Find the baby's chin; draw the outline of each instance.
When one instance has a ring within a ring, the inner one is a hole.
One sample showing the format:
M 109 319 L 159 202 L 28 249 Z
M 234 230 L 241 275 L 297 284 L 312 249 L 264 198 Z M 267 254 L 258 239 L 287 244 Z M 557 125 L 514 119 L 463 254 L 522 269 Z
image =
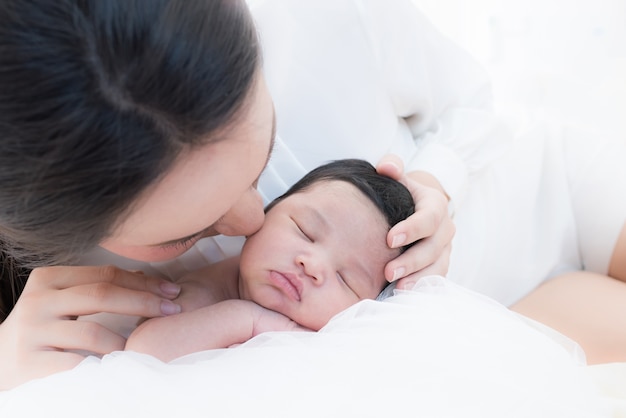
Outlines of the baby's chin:
M 283 313 L 284 315 L 289 317 L 300 326 L 307 328 L 313 331 L 318 331 L 324 327 L 328 323 L 332 317 L 324 318 L 296 317 L 298 316 L 291 317 Z

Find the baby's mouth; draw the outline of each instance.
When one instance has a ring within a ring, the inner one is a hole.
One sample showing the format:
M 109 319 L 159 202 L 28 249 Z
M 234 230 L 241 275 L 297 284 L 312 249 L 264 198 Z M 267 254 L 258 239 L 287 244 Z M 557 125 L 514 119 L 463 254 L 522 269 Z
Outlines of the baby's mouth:
M 299 280 L 296 275 L 289 273 L 283 273 L 271 270 L 269 278 L 271 282 L 288 296 L 288 297 L 297 302 L 301 301 L 302 284 Z

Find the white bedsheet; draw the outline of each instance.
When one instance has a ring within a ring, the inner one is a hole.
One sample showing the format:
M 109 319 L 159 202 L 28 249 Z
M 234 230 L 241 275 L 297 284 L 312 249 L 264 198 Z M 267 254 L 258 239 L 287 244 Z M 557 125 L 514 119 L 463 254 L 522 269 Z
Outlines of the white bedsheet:
M 456 286 L 438 277 L 430 277 L 419 282 L 414 291 L 402 291 L 383 301 L 363 301 L 340 314 L 318 333 L 269 333 L 259 336 L 236 348 L 197 353 L 166 364 L 148 356 L 130 352 L 116 352 L 99 359 L 91 356 L 73 370 L 30 382 L 10 391 L 0 392 L 0 417 L 158 417 L 171 416 L 200 417 L 405 417 L 610 417 L 614 411 L 588 371 L 576 345 L 565 339 L 553 339 L 495 302 Z

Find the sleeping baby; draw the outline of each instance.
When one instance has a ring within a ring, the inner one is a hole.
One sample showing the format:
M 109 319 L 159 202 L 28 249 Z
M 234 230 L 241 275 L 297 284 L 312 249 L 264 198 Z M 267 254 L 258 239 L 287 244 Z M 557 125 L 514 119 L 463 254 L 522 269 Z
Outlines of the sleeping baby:
M 229 259 L 192 273 L 180 280 L 183 290 L 176 301 L 183 309 L 182 314 L 146 320 L 130 336 L 126 345 L 127 350 L 147 353 L 166 361 L 194 352 L 237 345 L 263 332 L 291 330 L 319 330 L 335 315 L 361 300 L 375 299 L 388 284 L 384 275 L 384 265 L 409 247 L 392 249 L 387 246 L 386 237 L 390 227 L 414 213 L 414 204 L 411 194 L 401 183 L 377 173 L 372 165 L 362 160 L 348 159 L 328 163 L 310 172 L 266 208 L 266 219 L 261 229 L 247 239 L 239 259 Z

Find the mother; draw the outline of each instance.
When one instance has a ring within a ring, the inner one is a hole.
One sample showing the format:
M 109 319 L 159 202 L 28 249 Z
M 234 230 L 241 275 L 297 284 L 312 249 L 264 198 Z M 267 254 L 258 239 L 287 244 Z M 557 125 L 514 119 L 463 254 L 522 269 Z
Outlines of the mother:
M 73 267 L 95 246 L 131 259 L 152 262 L 176 258 L 204 236 L 249 234 L 257 230 L 263 222 L 263 202 L 255 187 L 276 142 L 277 116 L 263 74 L 258 35 L 246 4 L 241 1 L 8 1 L 0 2 L 0 171 L 0 235 L 2 250 L 2 314 L 6 318 L 0 327 L 0 388 L 9 388 L 26 380 L 72 367 L 82 359 L 77 350 L 105 353 L 124 348 L 124 338 L 95 323 L 72 320 L 80 315 L 109 312 L 152 317 L 176 313 L 180 308 L 169 300 L 178 294 L 178 285 L 137 272 L 110 267 Z M 398 247 L 408 240 L 424 239 L 413 253 L 402 256 L 387 267 L 391 280 L 419 270 L 445 272 L 453 228 L 446 211 L 447 202 L 442 192 L 416 183 L 413 187 L 419 214 L 391 231 L 389 242 Z M 323 142 L 343 139 L 320 137 L 316 146 L 323 154 L 303 163 L 307 168 L 327 159 L 355 152 L 346 132 L 346 145 L 325 149 Z M 369 158 L 379 158 L 389 144 L 381 139 L 379 144 L 364 144 Z M 298 178 L 304 168 L 294 160 L 285 170 L 286 179 Z M 383 164 L 381 170 L 400 177 L 395 164 Z M 293 136 L 293 145 L 310 139 Z
M 0 292 L 4 321 L 0 326 L 0 389 L 76 365 L 82 358 L 78 350 L 106 353 L 123 348 L 124 338 L 95 322 L 73 321 L 77 316 L 105 312 L 149 317 L 176 313 L 180 308 L 171 301 L 180 290 L 177 285 L 156 276 L 175 278 L 186 271 L 238 252 L 238 245 L 225 237 L 251 234 L 263 223 L 263 203 L 279 194 L 306 171 L 330 159 L 350 157 L 376 161 L 389 152 L 400 155 L 404 161 L 386 157 L 377 169 L 408 184 L 417 203 L 415 215 L 391 229 L 387 241 L 391 247 L 422 240 L 386 267 L 388 280 L 403 278 L 405 285 L 418 275 L 447 272 L 453 226 L 448 215 L 448 202 L 459 203 L 469 181 L 505 151 L 508 136 L 489 109 L 489 86 L 480 67 L 440 35 L 405 0 L 391 2 L 344 0 L 287 2 L 270 0 L 251 5 L 252 15 L 243 0 L 192 1 L 2 0 L 0 10 L 0 241 L 3 264 Z M 108 263 L 119 267 L 88 267 Z

